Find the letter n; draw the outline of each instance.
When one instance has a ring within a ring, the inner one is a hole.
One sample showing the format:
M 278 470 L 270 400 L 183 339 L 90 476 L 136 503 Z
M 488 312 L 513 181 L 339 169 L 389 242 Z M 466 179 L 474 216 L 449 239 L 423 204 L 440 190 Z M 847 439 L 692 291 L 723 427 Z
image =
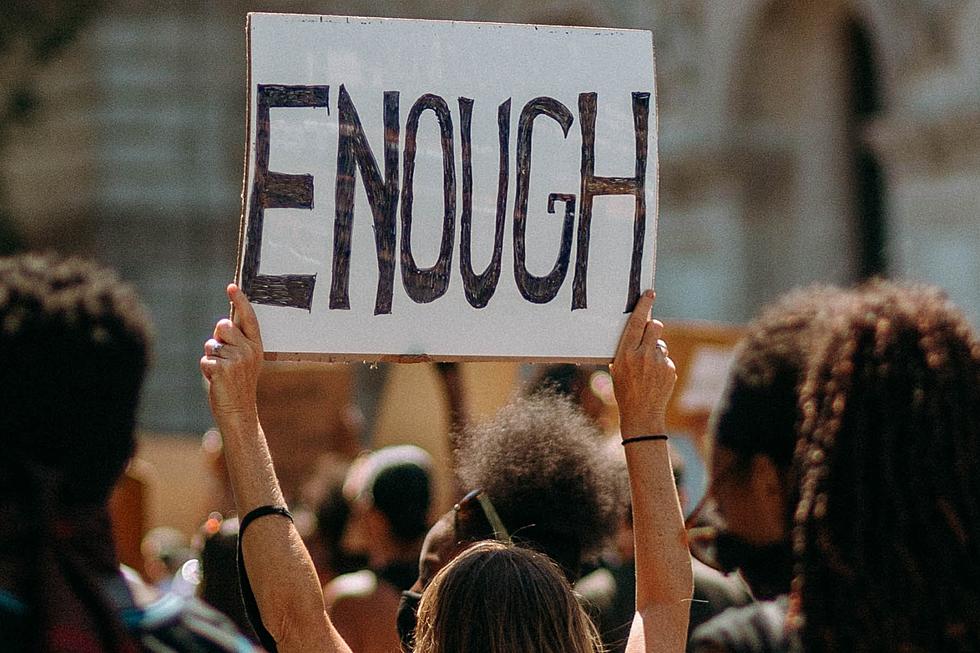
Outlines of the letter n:
M 349 285 L 351 246 L 355 183 L 355 167 L 359 169 L 373 216 L 378 270 L 378 281 L 374 314 L 390 314 L 392 303 L 396 244 L 395 235 L 399 169 L 399 92 L 389 91 L 384 93 L 384 176 L 383 180 L 355 107 L 344 85 L 340 85 L 338 102 L 339 130 L 335 208 L 333 266 L 330 299 L 330 309 L 349 309 Z

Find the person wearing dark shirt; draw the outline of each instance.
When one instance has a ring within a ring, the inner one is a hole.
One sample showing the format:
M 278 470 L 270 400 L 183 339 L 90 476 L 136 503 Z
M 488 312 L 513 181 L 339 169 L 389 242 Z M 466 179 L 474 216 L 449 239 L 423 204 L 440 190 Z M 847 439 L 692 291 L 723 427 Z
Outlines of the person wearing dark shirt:
M 738 570 L 760 602 L 724 611 L 692 632 L 690 650 L 700 653 L 715 653 L 723 651 L 783 651 L 789 643 L 782 634 L 786 600 L 772 601 L 789 593 L 793 569 L 793 558 L 790 538 L 797 494 L 793 462 L 801 416 L 798 406 L 799 392 L 807 371 L 807 359 L 816 338 L 820 337 L 845 291 L 830 287 L 816 286 L 788 294 L 763 312 L 748 328 L 748 333 L 738 347 L 724 394 L 712 420 L 712 449 L 708 508 L 690 519 L 696 522 L 693 532 L 693 551 L 722 571 Z M 707 532 L 708 537 L 699 540 L 697 533 Z
M 0 473 L 0 644 L 5 652 L 87 653 L 145 651 L 151 639 L 155 651 L 255 650 L 225 617 L 194 599 L 166 596 L 147 604 L 138 600 L 121 570 L 113 543 L 108 507 L 110 493 L 136 448 L 134 432 L 138 399 L 149 359 L 150 324 L 131 286 L 121 283 L 113 272 L 84 260 L 24 254 L 0 259 Z

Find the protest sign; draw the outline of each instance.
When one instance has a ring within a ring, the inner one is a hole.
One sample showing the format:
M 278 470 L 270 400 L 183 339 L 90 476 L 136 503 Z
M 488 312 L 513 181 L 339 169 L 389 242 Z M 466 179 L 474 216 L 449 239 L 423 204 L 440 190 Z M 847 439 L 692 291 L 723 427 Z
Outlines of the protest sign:
M 269 358 L 341 360 L 453 360 L 500 359 L 597 361 L 611 359 L 627 312 L 654 277 L 657 194 L 657 138 L 651 34 L 643 31 L 301 15 L 249 14 L 249 147 L 237 278 L 258 313 Z

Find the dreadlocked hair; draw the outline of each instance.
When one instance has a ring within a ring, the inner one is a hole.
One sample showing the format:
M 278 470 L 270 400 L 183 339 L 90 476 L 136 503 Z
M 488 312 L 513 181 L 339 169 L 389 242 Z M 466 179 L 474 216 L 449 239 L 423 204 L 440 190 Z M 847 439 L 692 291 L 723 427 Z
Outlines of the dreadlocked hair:
M 626 503 L 612 458 L 601 451 L 602 437 L 596 426 L 568 400 L 549 393 L 538 393 L 531 397 L 516 399 L 501 409 L 491 420 L 470 426 L 460 437 L 457 455 L 457 475 L 465 487 L 484 490 L 492 501 L 503 523 L 516 542 L 545 553 L 561 566 L 570 580 L 578 580 L 584 560 L 599 551 L 618 524 Z
M 850 297 L 816 356 L 800 396 L 804 420 L 796 455 L 801 483 L 792 541 L 798 562 L 793 585 L 793 608 L 801 612 L 801 636 L 806 653 L 885 651 L 980 651 L 980 345 L 967 322 L 941 291 L 930 287 L 874 281 L 861 288 Z

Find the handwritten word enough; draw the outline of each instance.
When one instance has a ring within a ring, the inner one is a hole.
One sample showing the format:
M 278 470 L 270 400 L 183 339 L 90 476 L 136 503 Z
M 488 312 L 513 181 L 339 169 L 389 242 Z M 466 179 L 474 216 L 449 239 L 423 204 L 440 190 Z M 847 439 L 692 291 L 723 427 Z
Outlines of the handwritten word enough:
M 349 284 L 356 173 L 360 173 L 373 217 L 378 274 L 374 314 L 391 314 L 397 249 L 404 291 L 415 303 L 429 303 L 445 294 L 448 289 L 455 241 L 457 188 L 453 119 L 447 100 L 435 94 L 424 94 L 411 105 L 405 126 L 405 150 L 400 156 L 400 94 L 396 90 L 383 92 L 384 145 L 382 174 L 348 90 L 341 84 L 337 105 L 339 121 L 332 270 L 329 309 L 350 309 Z M 601 177 L 595 175 L 595 134 L 597 93 L 584 91 L 577 98 L 582 141 L 577 223 L 575 194 L 551 193 L 546 208 L 553 215 L 559 202 L 565 205 L 559 252 L 552 270 L 542 277 L 529 273 L 526 264 L 526 230 L 534 119 L 543 116 L 558 123 L 566 138 L 575 118 L 566 105 L 551 97 L 535 97 L 522 107 L 517 124 L 516 187 L 513 221 L 514 276 L 519 293 L 530 303 L 548 303 L 556 297 L 566 277 L 570 263 L 573 237 L 577 237 L 571 310 L 586 308 L 590 234 L 594 197 L 605 195 L 633 195 L 635 199 L 633 238 L 626 310 L 630 311 L 639 295 L 646 217 L 646 183 L 650 92 L 631 93 L 635 140 L 634 177 Z M 328 107 L 330 86 L 258 84 L 257 89 L 255 165 L 244 250 L 241 284 L 253 303 L 311 310 L 316 275 L 258 273 L 265 209 L 286 208 L 313 209 L 313 176 L 270 171 L 270 108 Z M 501 271 L 509 179 L 511 99 L 498 106 L 499 166 L 493 253 L 489 265 L 479 273 L 472 266 L 472 98 L 457 98 L 462 159 L 460 229 L 460 268 L 466 300 L 475 308 L 485 308 L 496 290 Z M 438 259 L 431 267 L 419 268 L 411 248 L 414 177 L 419 119 L 426 110 L 434 113 L 440 129 L 443 166 L 443 225 Z M 396 243 L 396 214 L 400 205 L 401 243 Z M 404 167 L 399 185 L 399 159 Z

